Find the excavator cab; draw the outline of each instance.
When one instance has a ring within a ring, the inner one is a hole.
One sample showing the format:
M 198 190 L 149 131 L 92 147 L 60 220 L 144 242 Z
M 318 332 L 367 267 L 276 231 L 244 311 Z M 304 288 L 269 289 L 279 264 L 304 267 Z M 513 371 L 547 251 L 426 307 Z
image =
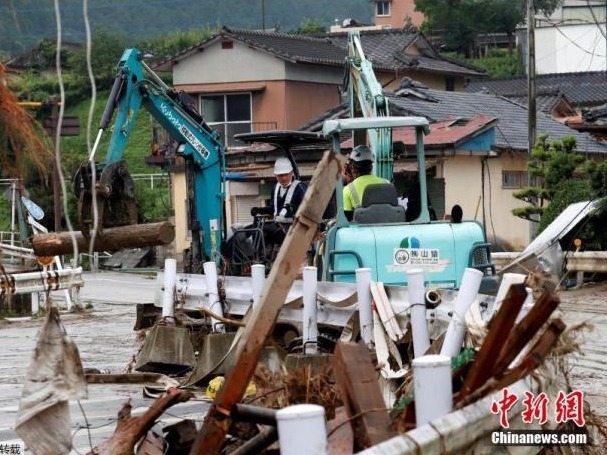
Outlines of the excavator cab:
M 268 216 L 257 215 L 250 224 L 242 224 L 230 226 L 223 247 L 223 255 L 229 263 L 231 273 L 237 275 L 249 275 L 251 265 L 258 263 L 266 265 L 266 269 L 269 270 L 278 251 L 279 245 L 274 245 L 266 242 L 263 235 L 265 223 L 272 222 Z M 308 147 L 329 146 L 329 142 L 321 133 L 287 130 L 270 130 L 268 131 L 236 134 L 234 138 L 247 144 L 260 143 L 267 144 L 273 147 L 278 157 L 285 156 L 291 162 L 296 179 L 305 181 L 301 174 L 294 155 L 300 150 L 304 150 Z
M 369 185 L 363 194 L 361 207 L 355 209 L 352 222 L 347 220 L 343 208 L 342 182 L 338 181 L 336 192 L 337 214 L 335 222 L 327 232 L 323 247 L 317 258 L 317 265 L 322 268 L 320 275 L 322 280 L 338 282 L 354 282 L 357 268 L 371 268 L 373 281 L 396 285 L 407 285 L 407 269 L 423 269 L 429 286 L 447 289 L 459 289 L 465 268 L 476 268 L 485 274 L 481 288 L 483 292 L 490 292 L 496 288 L 495 269 L 490 262 L 490 245 L 486 240 L 482 224 L 472 220 L 434 220 L 426 197 L 419 198 L 419 214 L 412 220 L 406 220 L 404 209 L 397 203 L 397 194 L 392 183 Z M 344 134 L 362 132 L 368 135 L 377 134 L 380 129 L 409 128 L 415 130 L 419 194 L 427 194 L 426 174 L 419 169 L 426 169 L 423 136 L 429 132 L 428 120 L 421 117 L 393 117 L 392 116 L 328 120 L 324 123 L 323 132 L 332 142 L 333 149 L 340 153 Z M 393 159 L 390 155 L 384 155 L 382 159 Z

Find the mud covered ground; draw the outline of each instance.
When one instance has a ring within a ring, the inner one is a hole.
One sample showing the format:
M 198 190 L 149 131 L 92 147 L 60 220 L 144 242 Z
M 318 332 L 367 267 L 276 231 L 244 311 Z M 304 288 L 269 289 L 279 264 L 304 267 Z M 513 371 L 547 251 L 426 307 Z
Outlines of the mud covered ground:
M 588 283 L 578 289 L 560 291 L 559 296 L 561 300 L 560 308 L 566 323 L 570 326 L 576 323 L 586 322 L 592 329 L 582 331 L 584 341 L 580 353 L 571 356 L 570 362 L 572 386 L 582 391 L 594 411 L 607 419 L 607 377 L 607 282 L 600 283 Z
M 82 291 L 82 302 L 93 307 L 84 313 L 62 313 L 61 319 L 66 331 L 78 347 L 84 367 L 115 373 L 124 372 L 139 348 L 136 333 L 132 330 L 135 319 L 135 303 L 153 302 L 156 286 L 155 279 L 150 277 L 112 273 L 85 275 L 86 284 Z M 584 340 L 581 352 L 569 358 L 571 386 L 582 391 L 595 413 L 607 419 L 607 343 L 607 283 L 589 283 L 578 289 L 559 291 L 562 316 L 568 326 L 585 322 L 593 331 L 583 331 Z M 22 387 L 42 319 L 10 322 L 0 320 L 0 442 L 15 438 L 14 426 Z M 135 412 L 140 412 L 151 403 L 142 396 L 141 386 L 89 385 L 89 399 L 71 405 L 75 445 L 80 453 L 90 450 L 91 446 L 107 438 L 115 428 L 116 414 L 125 400 L 131 398 Z M 165 416 L 166 420 L 174 422 L 183 418 L 191 418 L 201 423 L 209 402 L 184 402 L 183 408 Z M 87 424 L 92 431 L 84 429 Z

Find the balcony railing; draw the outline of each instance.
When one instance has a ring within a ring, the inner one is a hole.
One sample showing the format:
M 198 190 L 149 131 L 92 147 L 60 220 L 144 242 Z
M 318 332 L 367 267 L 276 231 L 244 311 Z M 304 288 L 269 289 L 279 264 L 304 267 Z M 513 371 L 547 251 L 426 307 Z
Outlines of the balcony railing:
M 226 147 L 244 144 L 233 140 L 233 134 L 245 132 L 260 132 L 273 130 L 277 129 L 277 121 L 267 121 L 265 122 L 235 123 L 227 123 L 211 125 L 212 128 L 220 132 L 221 138 Z M 164 144 L 159 144 L 155 148 L 159 152 L 145 157 L 145 162 L 150 165 L 154 165 L 164 167 L 175 161 L 175 151 L 177 144 L 169 140 Z M 225 138 L 226 126 L 229 134 L 232 128 L 233 133 L 227 142 Z M 239 128 L 234 128 L 237 124 Z

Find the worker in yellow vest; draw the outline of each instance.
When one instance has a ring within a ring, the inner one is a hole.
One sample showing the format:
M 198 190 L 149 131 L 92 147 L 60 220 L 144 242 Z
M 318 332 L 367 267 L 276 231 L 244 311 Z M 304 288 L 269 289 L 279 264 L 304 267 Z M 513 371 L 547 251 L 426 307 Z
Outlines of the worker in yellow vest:
M 354 148 L 349 158 L 349 164 L 351 168 L 352 175 L 354 179 L 343 188 L 343 206 L 344 212 L 348 220 L 352 220 L 354 209 L 361 205 L 362 200 L 365 188 L 370 184 L 383 183 L 391 183 L 385 179 L 372 174 L 374 155 L 368 146 L 364 145 L 359 145 Z

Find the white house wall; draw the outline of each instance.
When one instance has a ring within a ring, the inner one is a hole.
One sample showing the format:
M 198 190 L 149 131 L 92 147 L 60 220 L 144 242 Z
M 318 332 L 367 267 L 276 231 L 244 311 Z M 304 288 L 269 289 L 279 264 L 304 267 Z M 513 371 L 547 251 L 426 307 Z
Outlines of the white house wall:
M 605 24 L 601 24 L 601 29 L 595 24 L 590 25 L 562 25 L 558 27 L 543 27 L 535 29 L 536 49 L 536 74 L 543 74 L 576 72 L 607 71 L 607 66 L 605 30 Z
M 487 159 L 488 166 L 485 175 L 485 196 L 483 204 L 482 193 L 482 173 L 481 157 L 475 156 L 457 156 L 446 159 L 442 164 L 442 175 L 445 179 L 445 209 L 448 214 L 454 204 L 458 204 L 463 208 L 464 219 L 473 219 L 481 223 L 485 222 L 488 240 L 494 244 L 494 248 L 503 248 L 508 251 L 517 250 L 522 251 L 530 241 L 529 226 L 528 222 L 512 215 L 511 209 L 522 206 L 522 202 L 516 199 L 512 195 L 515 190 L 502 189 L 502 170 L 525 170 L 525 162 L 521 159 L 505 157 Z M 485 210 L 483 217 L 483 205 Z
M 191 56 L 182 60 L 173 67 L 173 77 L 174 85 L 236 82 L 251 81 L 284 80 L 286 75 L 285 62 L 267 53 L 253 50 L 237 42 L 233 42 L 233 49 L 221 49 L 221 43 L 218 42 L 204 49 L 200 54 Z

